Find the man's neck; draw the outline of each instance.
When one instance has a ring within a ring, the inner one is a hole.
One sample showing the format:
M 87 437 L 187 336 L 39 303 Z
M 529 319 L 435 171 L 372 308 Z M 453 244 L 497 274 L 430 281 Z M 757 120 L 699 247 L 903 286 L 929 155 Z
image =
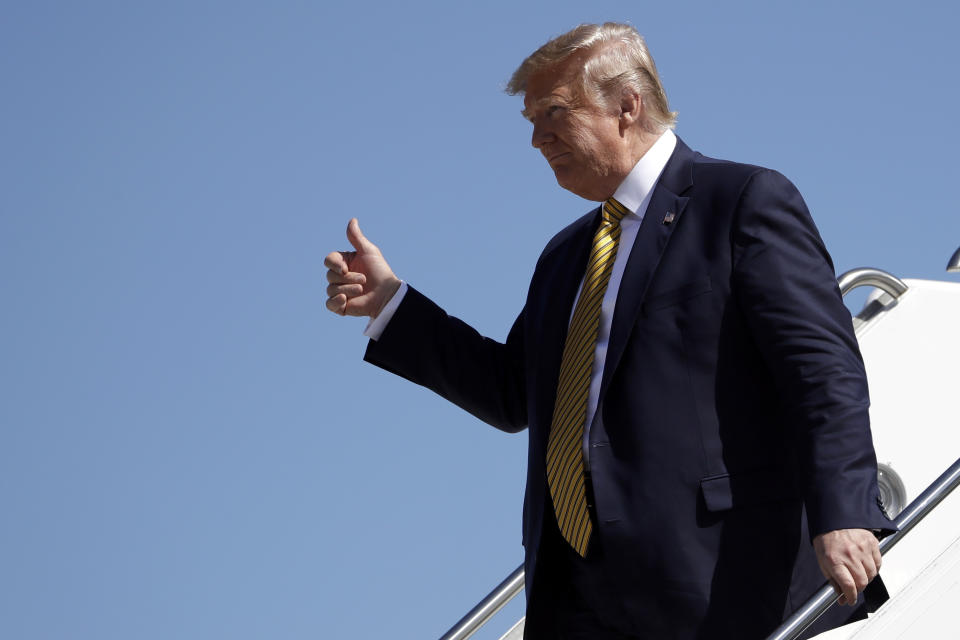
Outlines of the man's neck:
M 653 133 L 642 130 L 636 134 L 630 146 L 631 162 L 631 169 L 645 155 L 661 136 L 662 132 Z
M 641 131 L 637 133 L 628 133 L 629 138 L 625 142 L 625 147 L 622 152 L 623 162 L 617 174 L 608 176 L 608 185 L 612 190 L 603 198 L 598 198 L 597 201 L 602 201 L 612 196 L 614 192 L 630 174 L 634 168 L 653 146 L 662 134 Z

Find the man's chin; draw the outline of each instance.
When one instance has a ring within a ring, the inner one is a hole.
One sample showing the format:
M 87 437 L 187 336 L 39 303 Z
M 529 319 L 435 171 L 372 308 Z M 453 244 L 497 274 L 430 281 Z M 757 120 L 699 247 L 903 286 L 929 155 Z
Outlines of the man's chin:
M 558 184 L 565 189 L 571 190 L 576 183 L 576 172 L 569 167 L 562 165 L 560 166 L 553 167 L 554 174 Z
M 573 191 L 574 183 L 569 180 L 564 178 L 560 173 L 555 171 L 555 177 L 558 185 L 564 189 L 569 191 Z
M 587 200 L 597 200 L 593 198 L 588 190 L 584 189 L 583 185 L 573 181 L 562 181 L 558 175 L 557 178 L 557 183 L 564 189 L 578 196 Z

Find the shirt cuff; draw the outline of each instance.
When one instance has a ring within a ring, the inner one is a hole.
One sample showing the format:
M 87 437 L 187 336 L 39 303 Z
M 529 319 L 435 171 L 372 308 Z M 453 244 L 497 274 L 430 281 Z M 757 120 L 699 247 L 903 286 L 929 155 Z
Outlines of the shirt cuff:
M 384 306 L 376 318 L 371 318 L 365 330 L 364 329 L 363 335 L 375 341 L 379 339 L 404 297 L 408 288 L 407 282 L 401 280 L 401 285 L 392 297 Z

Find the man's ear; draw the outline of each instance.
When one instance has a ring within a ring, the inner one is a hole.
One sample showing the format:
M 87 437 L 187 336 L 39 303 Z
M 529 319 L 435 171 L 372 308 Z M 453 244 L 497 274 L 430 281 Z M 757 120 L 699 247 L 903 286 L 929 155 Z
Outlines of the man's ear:
M 626 89 L 621 96 L 619 107 L 620 109 L 620 126 L 621 132 L 637 124 L 642 120 L 643 114 L 643 103 L 641 95 L 635 92 Z

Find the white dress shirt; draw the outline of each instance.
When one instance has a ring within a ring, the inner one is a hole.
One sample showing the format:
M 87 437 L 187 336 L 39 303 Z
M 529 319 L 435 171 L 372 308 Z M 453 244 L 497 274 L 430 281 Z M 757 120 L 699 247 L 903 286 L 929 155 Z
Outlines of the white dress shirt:
M 621 221 L 621 237 L 610 280 L 601 305 L 598 333 L 586 410 L 584 436 L 584 451 L 586 455 L 589 435 L 589 427 L 596 411 L 615 305 L 625 268 L 640 226 L 659 178 L 676 145 L 676 135 L 667 129 L 641 158 L 617 189 L 613 195 L 629 212 Z M 379 338 L 402 300 L 408 288 L 406 283 L 402 282 L 401 286 L 375 319 L 369 322 L 363 334 L 375 341 Z M 576 305 L 576 301 L 571 311 L 571 318 Z M 584 454 L 585 464 L 590 459 Z
M 613 316 L 621 281 L 638 232 L 658 180 L 676 145 L 676 136 L 668 129 L 641 158 L 612 196 L 630 212 L 621 221 L 621 237 L 610 280 L 602 302 L 589 391 L 587 401 L 583 445 L 585 467 L 589 469 L 589 432 L 597 407 Z M 575 301 L 571 314 L 571 319 L 576 305 Z

